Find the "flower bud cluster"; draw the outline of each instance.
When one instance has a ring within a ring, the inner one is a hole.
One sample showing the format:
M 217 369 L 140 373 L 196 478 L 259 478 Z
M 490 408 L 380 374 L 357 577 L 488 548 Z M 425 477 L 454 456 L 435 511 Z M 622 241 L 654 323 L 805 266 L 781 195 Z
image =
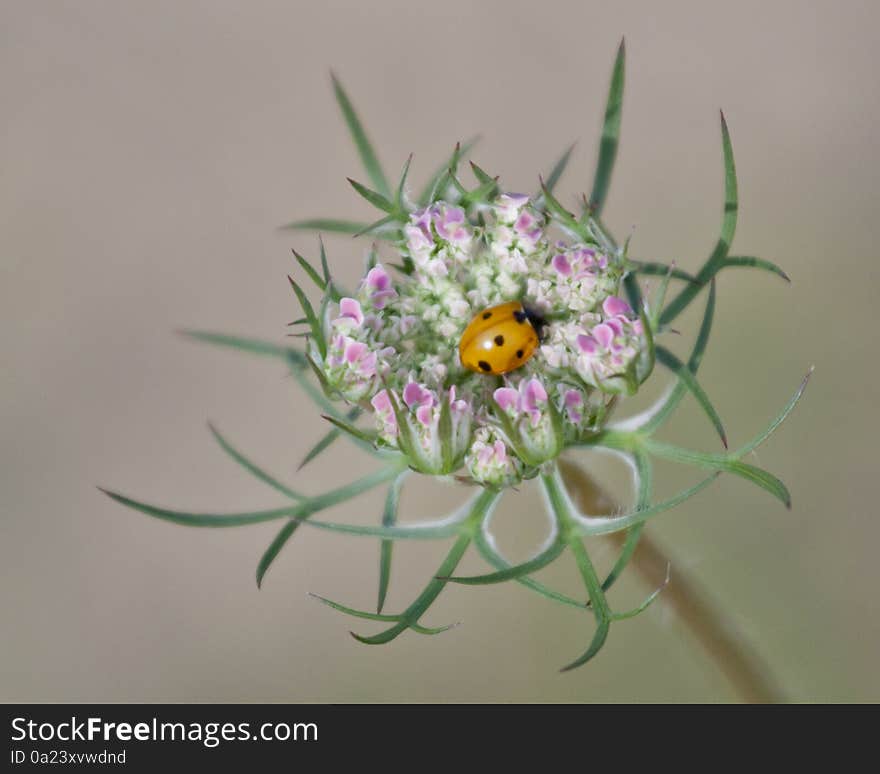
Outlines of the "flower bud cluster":
M 393 277 L 382 264 L 371 265 L 353 295 L 325 305 L 326 356 L 311 351 L 330 393 L 372 414 L 377 445 L 401 450 L 414 470 L 446 476 L 462 469 L 473 482 L 494 488 L 513 485 L 559 454 L 566 444 L 591 431 L 613 394 L 633 394 L 651 369 L 651 349 L 642 318 L 618 295 L 623 272 L 621 258 L 593 244 L 548 239 L 548 219 L 527 195 L 502 193 L 475 216 L 453 202 L 438 201 L 411 214 L 398 244 L 403 271 Z M 465 327 L 485 307 L 516 299 L 544 319 L 541 346 L 523 366 L 501 377 L 466 371 L 458 357 L 458 342 Z

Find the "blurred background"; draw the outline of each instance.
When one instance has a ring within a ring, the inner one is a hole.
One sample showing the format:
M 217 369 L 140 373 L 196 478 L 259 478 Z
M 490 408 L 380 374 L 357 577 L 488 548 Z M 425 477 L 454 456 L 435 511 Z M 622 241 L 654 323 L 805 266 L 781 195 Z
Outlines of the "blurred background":
M 877 349 L 872 341 L 878 274 L 872 229 L 878 210 L 879 6 L 868 2 L 411 2 L 11 2 L 0 6 L 0 273 L 0 505 L 0 700 L 41 701 L 543 702 L 736 700 L 727 682 L 662 601 L 641 617 L 615 625 L 603 653 L 587 667 L 561 676 L 556 670 L 586 649 L 593 621 L 514 585 L 447 588 L 425 621 L 464 624 L 440 637 L 403 636 L 382 648 L 360 645 L 347 632 L 373 633 L 379 625 L 348 619 L 308 598 L 308 590 L 363 609 L 375 605 L 378 541 L 301 529 L 256 590 L 254 568 L 278 525 L 222 530 L 189 529 L 150 519 L 106 499 L 96 484 L 170 507 L 218 511 L 275 507 L 281 498 L 234 466 L 209 437 L 207 419 L 263 466 L 312 494 L 369 471 L 375 463 L 343 440 L 297 475 L 298 462 L 327 427 L 279 362 L 199 345 L 174 333 L 179 328 L 205 328 L 284 342 L 285 324 L 298 315 L 285 275 L 296 269 L 289 248 L 317 256 L 316 236 L 276 229 L 290 220 L 323 214 L 362 219 L 371 213 L 344 180 L 364 177 L 329 88 L 331 67 L 345 84 L 392 177 L 414 152 L 411 180 L 419 187 L 459 140 L 482 135 L 472 157 L 511 190 L 530 190 L 570 142 L 579 143 L 558 195 L 569 206 L 590 184 L 612 62 L 620 37 L 626 35 L 627 65 L 621 148 L 605 218 L 620 239 L 632 233 L 631 254 L 696 270 L 716 241 L 723 201 L 719 108 L 725 109 L 736 153 L 741 207 L 733 253 L 773 259 L 791 275 L 792 284 L 756 271 L 731 270 L 721 275 L 715 329 L 700 376 L 736 446 L 756 434 L 788 399 L 812 363 L 817 371 L 797 412 L 759 452 L 758 462 L 786 480 L 794 497 L 790 512 L 762 491 L 730 476 L 650 525 L 649 532 L 687 573 L 698 580 L 763 655 L 790 698 L 800 701 L 875 701 L 880 698 L 877 497 L 868 478 L 875 474 Z M 534 486 L 506 497 L 498 517 L 502 546 L 522 557 L 542 533 L 541 503 Z M 432 575 L 446 544 L 398 546 L 387 610 L 402 610 Z M 437 516 L 462 498 L 456 488 L 418 482 L 402 498 L 405 519 Z M 718 441 L 692 401 L 686 401 L 664 435 L 670 441 L 715 451 Z M 327 237 L 331 266 L 350 286 L 359 275 L 367 241 Z M 376 523 L 383 495 L 378 491 L 326 513 L 333 520 Z M 608 458 L 582 459 L 622 501 L 624 476 Z M 629 572 L 611 597 L 620 609 L 636 603 L 649 591 Z M 692 472 L 666 465 L 657 471 L 661 495 L 695 479 Z M 701 296 L 670 345 L 685 354 L 698 323 Z M 541 577 L 561 588 L 577 589 L 575 571 L 564 560 Z M 658 368 L 646 396 L 658 394 L 669 375 Z M 612 550 L 598 543 L 595 557 L 607 567 Z M 462 568 L 477 573 L 481 562 L 469 555 Z

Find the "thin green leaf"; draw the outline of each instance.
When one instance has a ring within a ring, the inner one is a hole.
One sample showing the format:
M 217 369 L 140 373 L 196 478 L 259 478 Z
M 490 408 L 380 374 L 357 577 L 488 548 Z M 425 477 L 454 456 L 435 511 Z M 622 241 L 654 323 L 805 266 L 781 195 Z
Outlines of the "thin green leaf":
M 384 615 L 367 612 L 348 607 L 316 594 L 309 592 L 309 596 L 336 610 L 357 618 L 386 622 L 394 622 L 399 620 L 401 616 Z M 458 623 L 452 624 L 440 627 L 426 627 L 416 624 L 410 625 L 410 628 L 417 633 L 427 635 L 435 635 L 449 630 L 459 625 Z
M 590 236 L 583 224 L 579 223 L 572 213 L 563 207 L 547 188 L 542 180 L 541 185 L 546 208 L 555 217 L 562 227 L 584 240 L 590 240 Z
M 180 330 L 181 334 L 200 341 L 243 351 L 253 354 L 279 357 L 289 361 L 305 362 L 303 354 L 295 349 L 265 341 L 203 331 L 191 330 Z
M 320 234 L 319 237 L 320 259 L 322 269 L 322 273 L 325 284 L 327 286 L 331 284 L 331 274 L 329 268 L 324 242 L 322 237 Z
M 380 546 L 380 558 L 379 581 L 377 608 L 377 613 L 381 613 L 385 603 L 389 582 L 393 548 L 393 540 L 384 539 Z M 401 488 L 406 475 L 404 471 L 394 480 L 388 490 L 382 516 L 382 525 L 387 528 L 396 525 Z
M 437 579 L 468 585 L 488 585 L 515 579 L 532 574 L 551 563 L 561 554 L 565 547 L 565 542 L 558 538 L 545 550 L 526 562 L 503 569 L 493 573 L 475 576 L 453 576 Z
M 400 621 L 391 628 L 373 636 L 361 636 L 351 631 L 352 637 L 365 644 L 383 644 L 395 639 L 398 635 L 417 622 L 419 618 L 433 602 L 446 584 L 433 578 L 413 604 L 403 613 Z M 470 536 L 460 536 L 440 568 L 437 574 L 447 574 L 454 570 L 470 543 Z
M 319 440 L 306 454 L 298 466 L 297 470 L 301 469 L 325 450 L 341 435 L 341 431 L 337 428 L 333 428 L 324 435 Z
M 557 161 L 545 180 L 546 189 L 552 192 L 565 170 L 576 144 L 571 144 L 568 148 Z M 540 196 L 540 191 L 536 196 Z
M 716 293 L 716 287 L 714 279 L 711 283 L 706 306 L 700 328 L 688 361 L 688 369 L 692 375 L 696 375 L 709 340 L 714 317 Z M 687 391 L 686 385 L 679 379 L 672 391 L 662 404 L 653 412 L 641 428 L 644 433 L 651 434 L 661 426 L 676 408 Z
M 365 637 L 351 632 L 355 639 L 366 644 L 381 644 L 391 641 L 411 625 L 418 622 L 420 618 L 436 598 L 445 586 L 445 582 L 438 580 L 436 576 L 451 576 L 471 542 L 471 534 L 462 534 L 458 538 L 447 556 L 422 592 L 402 615 L 399 623 L 389 629 L 371 637 Z M 496 492 L 484 490 L 472 501 L 466 520 L 473 528 L 490 514 L 500 495 Z
M 784 484 L 775 476 L 768 472 L 727 455 L 710 454 L 682 448 L 659 442 L 652 439 L 644 439 L 644 448 L 656 456 L 700 468 L 731 473 L 754 483 L 772 494 L 790 509 L 791 503 L 790 495 Z
M 351 178 L 347 178 L 348 181 L 355 190 L 358 193 L 366 200 L 374 206 L 392 215 L 396 214 L 396 210 L 393 203 L 387 198 L 381 194 L 368 188 L 360 183 Z
M 265 574 L 283 547 L 303 522 L 296 520 L 289 520 L 284 524 L 259 560 L 256 572 L 256 583 L 258 588 L 261 588 L 262 582 Z
M 350 100 L 335 74 L 331 74 L 335 95 L 368 176 L 377 190 L 386 197 L 390 197 L 390 189 L 375 152 L 358 117 Z
M 764 442 L 782 423 L 788 416 L 797 404 L 804 392 L 815 367 L 811 367 L 803 379 L 799 387 L 780 413 L 760 434 L 735 452 L 733 456 L 740 458 L 752 451 Z
M 304 457 L 296 470 L 301 469 L 325 450 L 340 436 L 342 431 L 338 428 L 334 427 L 323 436 L 309 451 Z M 349 411 L 345 418 L 348 421 L 355 421 L 362 411 L 356 407 Z
M 404 205 L 405 191 L 406 182 L 413 155 L 410 154 L 405 164 L 401 178 L 398 185 L 394 202 L 395 207 L 398 212 L 405 212 L 406 209 Z
M 374 444 L 378 435 L 376 431 L 370 432 L 356 427 L 343 420 L 330 415 L 322 415 L 322 417 L 333 424 L 341 430 L 354 438 L 362 441 L 370 445 Z
M 670 279 L 672 275 L 672 267 L 670 266 L 669 270 L 664 274 L 655 293 L 654 297 L 650 303 L 650 311 L 649 320 L 651 329 L 655 333 L 659 331 L 660 323 L 660 317 L 664 305 Z
M 789 509 L 791 508 L 791 496 L 786 486 L 779 478 L 765 470 L 739 460 L 731 462 L 726 466 L 725 470 L 748 480 L 770 493 L 779 500 Z
M 318 288 L 323 291 L 327 288 L 327 283 L 315 269 L 311 266 L 307 260 L 294 249 L 291 249 L 298 263 Z
M 725 266 L 736 267 L 752 267 L 761 269 L 770 272 L 779 276 L 787 282 L 791 282 L 789 276 L 777 265 L 767 260 L 750 256 L 728 256 L 725 261 Z
M 720 472 L 716 472 L 691 487 L 681 491 L 673 497 L 647 507 L 616 516 L 604 518 L 589 518 L 578 524 L 574 532 L 581 537 L 589 537 L 621 531 L 643 523 L 665 511 L 672 509 L 701 491 L 713 482 L 718 476 Z
M 484 182 L 474 189 L 465 192 L 461 201 L 461 207 L 468 208 L 475 204 L 486 203 L 489 199 L 493 197 L 498 188 L 498 179 L 497 178 Z
M 696 278 L 690 273 L 674 267 L 674 264 L 666 264 L 659 262 L 649 262 L 629 259 L 629 263 L 633 265 L 636 272 L 642 274 L 652 276 L 665 276 L 670 275 L 672 278 L 694 283 L 697 282 Z
M 724 265 L 735 234 L 738 210 L 738 196 L 736 172 L 732 146 L 726 121 L 722 112 L 721 117 L 722 140 L 725 172 L 725 200 L 721 231 L 719 239 L 713 252 L 696 276 L 696 283 L 686 285 L 670 303 L 661 315 L 661 323 L 668 325 L 687 307 L 697 294 L 702 286 L 709 282 Z
M 138 501 L 115 492 L 98 487 L 100 490 L 116 501 L 129 507 L 160 519 L 187 526 L 214 527 L 230 527 L 248 525 L 288 517 L 305 510 L 306 503 L 268 510 L 225 514 L 187 512 L 163 508 Z
M 298 284 L 288 275 L 289 282 L 295 293 L 309 324 L 313 339 L 323 359 L 326 355 L 326 342 L 324 337 L 322 325 L 314 311 L 312 306 L 307 297 Z
M 423 206 L 429 204 L 434 198 L 438 190 L 442 179 L 447 176 L 450 168 L 457 169 L 459 159 L 464 158 L 480 138 L 474 137 L 462 145 L 457 144 L 450 159 L 439 167 L 422 190 L 417 198 L 418 203 Z
M 223 435 L 209 421 L 208 426 L 213 436 L 222 449 L 236 462 L 257 478 L 291 499 L 299 501 L 306 499 L 306 496 L 291 489 L 259 467 L 231 445 Z
M 441 398 L 441 410 L 438 425 L 438 433 L 440 441 L 441 455 L 441 462 L 444 473 L 452 472 L 455 461 L 453 455 L 454 450 L 452 438 L 453 432 L 453 427 L 451 409 L 451 398 L 448 393 Z
M 546 598 L 581 610 L 585 608 L 584 603 L 554 590 L 528 576 L 521 576 L 513 579 L 518 583 Z M 495 549 L 480 530 L 475 534 L 475 546 L 482 557 L 490 564 L 500 570 L 505 570 L 513 566 L 506 561 Z
M 291 519 L 279 530 L 272 542 L 261 557 L 256 572 L 256 581 L 259 589 L 262 583 L 263 578 L 268 569 L 281 550 L 303 522 L 302 518 L 307 518 L 312 512 L 305 512 L 301 519 Z
M 484 185 L 489 184 L 497 183 L 497 178 L 490 175 L 481 168 L 475 162 L 471 161 L 470 164 L 472 170 L 479 183 Z
M 632 457 L 638 479 L 638 492 L 635 510 L 640 511 L 650 508 L 651 495 L 653 484 L 653 466 L 648 456 L 640 452 L 635 452 Z M 628 564 L 638 545 L 644 526 L 644 522 L 634 526 L 628 530 L 620 555 L 602 584 L 603 591 L 608 591 L 620 576 Z
M 397 223 L 399 220 L 397 215 L 390 215 L 383 217 L 366 226 L 360 231 L 353 236 L 358 237 L 370 234 L 378 234 L 381 230 L 384 227 L 390 223 Z
M 385 383 L 385 389 L 389 399 L 398 429 L 398 446 L 403 454 L 414 464 L 416 460 L 416 453 L 418 441 L 415 439 L 413 431 L 408 420 L 408 415 L 401 407 L 393 390 Z
M 308 370 L 301 367 L 291 369 L 291 374 L 310 399 L 325 413 L 332 416 L 341 417 L 338 408 L 327 397 L 331 390 L 329 383 L 318 365 L 310 354 L 306 354 L 306 362 L 319 383 L 321 390 L 308 379 Z
M 625 73 L 625 41 L 621 40 L 614 66 L 609 90 L 601 139 L 593 187 L 590 199 L 590 211 L 596 215 L 601 214 L 609 188 L 619 143 Z
M 691 393 L 712 423 L 718 434 L 725 449 L 729 446 L 727 436 L 721 420 L 716 410 L 712 404 L 708 396 L 691 371 L 677 356 L 663 346 L 656 348 L 656 359 L 678 376 L 680 381 Z
M 610 627 L 611 613 L 592 564 L 581 540 L 576 538 L 568 541 L 589 596 L 590 604 L 596 619 L 596 630 L 588 648 L 582 656 L 565 666 L 560 671 L 565 672 L 581 666 L 593 658 L 601 649 L 606 639 Z
M 611 620 L 618 621 L 635 617 L 642 613 L 654 602 L 661 592 L 665 589 L 669 582 L 670 567 L 667 563 L 667 572 L 663 583 L 658 587 L 637 607 L 622 613 L 614 613 Z
M 462 521 L 454 521 L 437 524 L 432 523 L 424 524 L 382 526 L 345 524 L 333 522 L 324 522 L 311 519 L 306 522 L 310 526 L 323 530 L 364 537 L 375 537 L 385 539 L 422 539 L 427 540 L 448 538 L 454 536 L 462 530 Z
M 279 228 L 283 230 L 308 230 L 331 233 L 335 233 L 353 235 L 364 232 L 368 227 L 364 222 L 329 218 L 313 218 L 310 219 L 291 222 Z
M 400 470 L 399 466 L 384 468 L 346 485 L 292 505 L 268 510 L 222 514 L 178 511 L 151 505 L 99 487 L 99 489 L 117 502 L 160 519 L 187 526 L 212 527 L 230 527 L 248 525 L 287 517 L 303 519 L 315 512 L 352 498 L 396 476 Z
M 603 646 L 607 638 L 610 627 L 610 621 L 604 622 L 597 626 L 590 644 L 587 650 L 578 658 L 560 669 L 560 673 L 570 671 L 583 665 L 596 656 Z

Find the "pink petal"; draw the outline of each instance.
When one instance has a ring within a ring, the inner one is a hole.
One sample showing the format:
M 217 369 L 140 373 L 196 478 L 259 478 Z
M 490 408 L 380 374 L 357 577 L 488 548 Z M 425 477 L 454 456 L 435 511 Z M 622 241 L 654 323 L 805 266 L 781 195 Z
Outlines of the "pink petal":
M 493 395 L 495 400 L 503 411 L 511 410 L 518 411 L 520 394 L 516 389 L 507 387 L 495 389 Z
M 596 339 L 588 335 L 580 334 L 577 338 L 577 344 L 581 352 L 591 355 L 596 353 L 599 345 Z
M 433 407 L 429 405 L 421 405 L 416 412 L 416 416 L 419 422 L 426 427 L 431 425 L 433 418 Z
M 388 274 L 381 265 L 376 265 L 368 272 L 365 278 L 365 283 L 370 287 L 376 290 L 381 291 L 387 290 L 390 285 L 390 278 Z
M 561 254 L 557 254 L 552 260 L 553 267 L 559 275 L 567 276 L 571 275 L 572 271 L 569 263 L 565 256 Z
M 359 302 L 352 298 L 345 297 L 340 300 L 339 310 L 342 317 L 349 317 L 355 320 L 356 324 L 359 326 L 363 323 L 364 316 Z
M 370 352 L 360 359 L 356 370 L 359 375 L 365 377 L 373 377 L 376 373 L 377 356 L 375 352 Z
M 417 405 L 423 405 L 425 402 L 425 395 L 430 402 L 430 393 L 417 383 L 411 382 L 406 385 L 404 390 L 403 397 L 406 404 L 410 407 Z
M 604 323 L 594 327 L 592 330 L 592 335 L 604 349 L 608 349 L 614 337 L 614 330 L 608 325 Z
M 346 345 L 344 355 L 345 360 L 349 363 L 353 363 L 361 359 L 367 351 L 367 346 L 363 343 L 349 340 Z
M 633 315 L 633 309 L 622 299 L 615 296 L 610 296 L 603 302 L 603 310 L 607 316 L 614 316 L 623 315 L 628 317 Z
M 392 411 L 392 405 L 386 389 L 383 389 L 372 398 L 370 402 L 376 412 L 380 414 L 380 415 Z
M 523 405 L 527 411 L 534 411 L 538 410 L 538 403 L 546 402 L 547 398 L 547 393 L 540 381 L 532 377 L 525 385 L 523 396 Z

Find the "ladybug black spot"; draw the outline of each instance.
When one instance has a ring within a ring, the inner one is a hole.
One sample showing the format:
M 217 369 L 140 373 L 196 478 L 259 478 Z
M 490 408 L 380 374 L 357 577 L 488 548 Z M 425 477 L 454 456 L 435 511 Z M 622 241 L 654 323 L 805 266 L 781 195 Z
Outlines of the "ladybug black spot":
M 492 312 L 484 312 L 482 316 L 482 319 L 486 320 L 490 318 L 492 316 Z
M 516 356 L 518 359 L 522 359 L 524 352 L 522 349 L 520 349 L 516 351 Z
M 478 365 L 481 370 L 485 372 L 489 372 L 491 371 L 491 367 L 489 363 L 485 361 L 481 360 L 478 363 Z
M 501 335 L 497 335 L 494 339 L 495 344 L 498 346 L 503 346 L 504 344 L 504 337 Z
M 527 315 L 524 311 L 520 310 L 513 311 L 513 315 L 517 323 L 524 323 L 527 319 Z

